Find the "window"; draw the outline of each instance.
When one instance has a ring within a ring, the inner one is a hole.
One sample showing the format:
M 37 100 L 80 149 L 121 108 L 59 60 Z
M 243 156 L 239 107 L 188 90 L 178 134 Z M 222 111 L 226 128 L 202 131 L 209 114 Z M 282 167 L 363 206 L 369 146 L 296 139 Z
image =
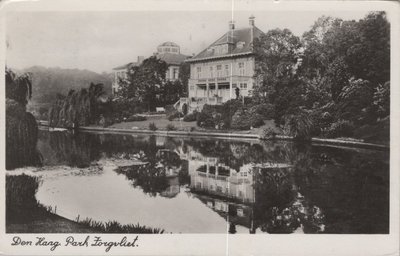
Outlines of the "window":
M 197 78 L 201 78 L 202 74 L 201 76 L 201 67 L 197 67 Z
M 247 83 L 240 83 L 240 89 L 247 89 Z
M 167 52 L 170 52 L 170 48 L 165 48 L 166 53 Z
M 229 76 L 229 65 L 225 65 L 225 76 Z
M 177 50 L 178 49 L 174 48 L 173 47 L 172 52 L 177 52 Z
M 213 71 L 213 67 L 211 66 L 209 67 L 210 71 L 210 78 L 213 78 L 214 76 Z
M 239 74 L 240 76 L 244 76 L 245 75 L 245 71 L 244 64 L 245 63 L 242 62 L 238 63 L 239 69 Z
M 240 41 L 238 43 L 237 41 L 236 47 L 239 48 L 243 48 L 243 47 L 245 43 L 246 42 Z
M 178 68 L 173 68 L 173 75 L 172 79 L 178 79 Z
M 194 86 L 192 84 L 190 87 L 190 90 L 194 90 Z
M 222 65 L 217 65 L 217 77 L 222 77 Z

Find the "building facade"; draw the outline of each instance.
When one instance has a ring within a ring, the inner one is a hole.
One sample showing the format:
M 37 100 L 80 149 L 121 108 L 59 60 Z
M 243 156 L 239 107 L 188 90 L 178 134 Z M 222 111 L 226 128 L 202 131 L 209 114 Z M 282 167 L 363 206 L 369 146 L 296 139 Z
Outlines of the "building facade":
M 249 27 L 240 29 L 235 29 L 234 22 L 229 22 L 229 31 L 197 55 L 187 60 L 190 64 L 190 77 L 188 85 L 188 98 L 181 98 L 180 102 L 180 106 L 187 105 L 190 112 L 201 109 L 206 104 L 214 105 L 223 103 L 231 99 L 248 97 L 252 96 L 253 89 L 255 82 L 254 78 L 255 62 L 253 48 L 253 40 L 264 33 L 255 26 L 255 19 L 252 15 L 249 19 Z
M 168 66 L 166 73 L 166 79 L 169 81 L 176 81 L 179 77 L 179 70 L 180 66 L 189 56 L 180 53 L 180 47 L 176 43 L 170 42 L 164 42 L 157 47 L 157 51 L 153 55 L 166 62 Z M 112 85 L 112 90 L 113 94 L 117 93 L 121 87 L 121 80 L 127 79 L 127 74 L 128 70 L 132 67 L 141 65 L 144 59 L 144 56 L 139 56 L 136 62 L 132 62 L 122 66 L 113 69 L 114 77 Z

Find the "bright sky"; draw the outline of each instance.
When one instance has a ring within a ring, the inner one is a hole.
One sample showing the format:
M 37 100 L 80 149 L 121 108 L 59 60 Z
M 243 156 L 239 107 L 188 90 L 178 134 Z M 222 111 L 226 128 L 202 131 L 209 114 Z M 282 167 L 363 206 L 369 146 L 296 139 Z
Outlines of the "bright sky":
M 87 69 L 98 72 L 109 72 L 115 67 L 136 60 L 138 55 L 149 56 L 154 52 L 159 44 L 166 41 L 172 41 L 180 45 L 182 53 L 188 55 L 198 53 L 226 32 L 232 13 L 228 11 L 201 11 L 197 12 L 169 11 L 141 11 L 117 12 L 16 12 L 8 13 L 6 25 L 6 34 L 8 45 L 6 58 L 8 67 L 20 69 L 36 65 L 48 67 L 72 68 Z M 365 16 L 368 12 L 332 12 L 328 11 L 310 12 L 288 12 L 245 11 L 233 13 L 237 28 L 248 26 L 248 18 L 252 13 L 256 18 L 256 26 L 265 32 L 275 28 L 288 28 L 295 34 L 300 36 L 311 27 L 318 17 L 325 15 L 342 18 L 359 20 Z

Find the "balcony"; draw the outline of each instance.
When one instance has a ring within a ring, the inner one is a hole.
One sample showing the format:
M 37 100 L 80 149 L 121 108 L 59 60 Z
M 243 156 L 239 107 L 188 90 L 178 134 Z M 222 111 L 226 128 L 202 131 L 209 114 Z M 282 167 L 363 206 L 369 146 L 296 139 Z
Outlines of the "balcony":
M 210 105 L 214 105 L 221 104 L 223 99 L 222 97 L 196 97 L 194 98 L 190 98 L 190 102 L 194 104 L 201 105 L 207 104 Z
M 234 75 L 232 76 L 226 76 L 210 78 L 190 78 L 189 81 L 191 83 L 198 84 L 215 83 L 219 83 L 230 82 L 231 80 L 235 82 L 237 81 L 242 82 L 240 81 L 246 82 L 250 79 L 254 78 L 251 76 L 246 76 Z

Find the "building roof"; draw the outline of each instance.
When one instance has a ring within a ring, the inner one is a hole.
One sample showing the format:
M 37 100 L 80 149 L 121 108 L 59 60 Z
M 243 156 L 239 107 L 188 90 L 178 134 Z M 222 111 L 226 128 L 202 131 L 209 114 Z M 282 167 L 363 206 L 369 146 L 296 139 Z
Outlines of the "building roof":
M 179 47 L 176 43 L 168 41 L 169 42 L 165 42 L 159 45 L 159 47 L 162 46 L 168 46 Z
M 115 68 L 112 69 L 114 70 L 126 70 L 134 66 L 138 66 L 141 65 L 137 62 L 130 62 L 130 63 L 120 66 L 119 66 Z
M 159 53 L 155 55 L 160 59 L 164 61 L 169 65 L 179 65 L 187 59 L 189 58 L 189 56 L 181 54 L 175 53 Z
M 246 28 L 233 30 L 228 31 L 221 37 L 201 52 L 189 60 L 187 62 L 192 62 L 211 59 L 229 57 L 240 55 L 249 54 L 253 53 L 253 39 L 258 37 L 264 33 L 261 30 L 254 26 Z M 228 52 L 221 54 L 216 51 L 210 50 L 215 46 L 221 45 L 226 44 L 232 45 L 229 48 Z M 242 42 L 241 46 L 238 45 L 238 42 Z

